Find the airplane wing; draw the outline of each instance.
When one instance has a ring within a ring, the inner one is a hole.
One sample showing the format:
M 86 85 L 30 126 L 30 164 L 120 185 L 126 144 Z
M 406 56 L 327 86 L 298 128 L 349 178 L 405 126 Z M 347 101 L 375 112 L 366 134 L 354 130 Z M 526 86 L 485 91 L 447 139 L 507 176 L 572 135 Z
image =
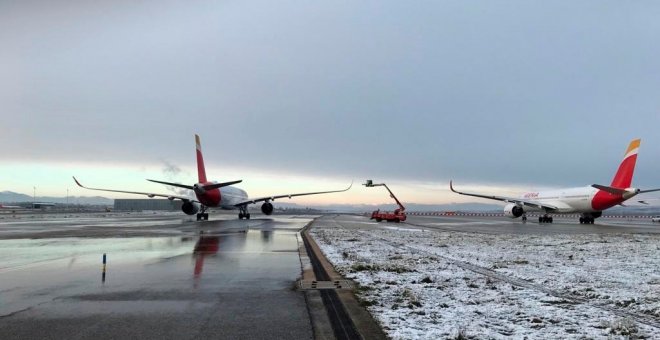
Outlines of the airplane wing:
M 170 194 L 163 194 L 143 192 L 130 191 L 95 188 L 83 186 L 74 176 L 73 178 L 77 185 L 81 187 L 89 190 L 93 190 L 110 192 L 125 193 L 132 194 L 145 195 L 150 198 L 157 197 L 163 197 L 171 200 L 178 199 L 185 201 L 194 202 L 198 202 L 197 200 L 190 197 Z
M 275 199 L 284 198 L 290 198 L 300 196 L 323 194 L 342 192 L 344 192 L 352 188 L 352 181 L 348 188 L 340 190 L 326 191 L 319 192 L 301 193 L 292 194 L 278 195 L 249 199 L 245 201 L 237 203 L 233 206 L 239 207 L 260 202 L 274 201 Z
M 503 202 L 514 203 L 518 204 L 552 211 L 558 209 L 558 207 L 551 205 L 542 203 L 535 201 L 509 197 L 489 195 L 485 195 L 473 193 L 461 192 L 454 189 L 452 181 L 450 181 L 450 189 L 452 192 L 464 195 L 482 198 L 503 201 Z

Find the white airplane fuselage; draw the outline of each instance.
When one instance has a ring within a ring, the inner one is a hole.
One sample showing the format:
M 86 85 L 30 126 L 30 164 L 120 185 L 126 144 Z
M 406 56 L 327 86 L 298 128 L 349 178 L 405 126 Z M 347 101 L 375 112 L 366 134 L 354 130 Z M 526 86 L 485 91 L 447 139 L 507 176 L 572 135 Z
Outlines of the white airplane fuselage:
M 629 188 L 629 192 L 622 195 L 614 195 L 589 186 L 583 187 L 570 188 L 541 192 L 531 192 L 521 195 L 520 198 L 526 200 L 540 203 L 557 207 L 557 210 L 552 212 L 555 214 L 591 213 L 599 212 L 619 204 L 633 197 L 637 194 L 634 188 Z M 525 211 L 538 212 L 543 212 L 543 209 L 531 207 L 525 207 Z
M 246 191 L 242 189 L 236 187 L 230 186 L 219 188 L 221 200 L 220 201 L 219 208 L 227 210 L 232 210 L 237 209 L 236 204 L 243 202 L 248 199 L 248 195 Z
M 562 213 L 566 214 L 570 213 L 595 212 L 592 206 L 592 201 L 598 190 L 590 187 L 581 187 L 577 188 L 572 188 L 549 191 L 541 192 L 532 192 L 526 193 L 520 196 L 521 199 L 532 201 L 555 206 L 559 209 L 553 213 Z M 525 207 L 525 211 L 536 212 L 542 212 L 543 209 L 532 207 Z

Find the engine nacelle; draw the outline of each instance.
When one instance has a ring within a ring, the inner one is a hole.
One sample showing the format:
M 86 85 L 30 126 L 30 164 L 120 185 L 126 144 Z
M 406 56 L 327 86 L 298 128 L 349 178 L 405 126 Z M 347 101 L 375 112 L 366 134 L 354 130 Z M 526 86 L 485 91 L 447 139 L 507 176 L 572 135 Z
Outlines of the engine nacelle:
M 506 217 L 513 218 L 517 218 L 523 215 L 524 212 L 523 207 L 512 203 L 507 205 L 504 208 L 504 213 Z
M 266 215 L 271 215 L 274 209 L 272 204 L 268 202 L 266 202 L 262 204 L 261 209 L 262 213 Z
M 197 213 L 200 209 L 200 205 L 199 203 L 187 201 L 182 204 L 181 208 L 184 213 L 188 215 L 192 215 Z

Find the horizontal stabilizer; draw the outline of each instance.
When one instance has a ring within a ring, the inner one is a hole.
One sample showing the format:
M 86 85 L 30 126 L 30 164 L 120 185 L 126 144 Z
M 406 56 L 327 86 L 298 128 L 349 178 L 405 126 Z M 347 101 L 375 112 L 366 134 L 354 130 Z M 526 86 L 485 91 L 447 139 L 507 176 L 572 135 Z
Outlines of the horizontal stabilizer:
M 228 186 L 240 183 L 243 181 L 241 180 L 237 180 L 235 181 L 219 183 L 207 185 L 206 184 L 203 188 L 206 190 L 210 190 Z
M 603 185 L 595 184 L 593 184 L 592 187 L 596 188 L 603 191 L 607 192 L 611 194 L 618 195 L 622 195 L 627 192 L 626 190 Z
M 147 179 L 149 181 L 161 184 L 183 188 L 193 190 L 193 187 L 188 185 L 178 184 L 180 183 L 175 183 L 160 181 L 155 180 Z

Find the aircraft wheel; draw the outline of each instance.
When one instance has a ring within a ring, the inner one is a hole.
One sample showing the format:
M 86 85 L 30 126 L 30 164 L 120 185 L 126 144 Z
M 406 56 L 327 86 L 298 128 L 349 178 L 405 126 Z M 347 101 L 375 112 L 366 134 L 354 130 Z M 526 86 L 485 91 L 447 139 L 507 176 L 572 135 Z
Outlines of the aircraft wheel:
M 245 218 L 246 216 L 246 219 L 250 219 L 250 214 L 248 214 L 250 213 L 246 214 Z
M 244 216 L 243 215 L 242 213 L 239 213 L 238 217 L 240 217 L 238 218 L 242 220 Z
M 543 217 L 539 216 L 538 221 L 540 224 L 544 222 L 543 219 Z
M 196 220 L 199 221 L 201 220 L 201 214 L 198 213 L 196 216 Z
M 553 223 L 553 217 L 549 217 L 548 220 L 549 218 L 549 223 Z
M 209 214 L 208 213 L 204 213 L 203 215 L 203 219 L 205 220 L 208 220 Z
M 581 224 L 585 224 L 583 223 L 585 222 L 583 217 L 580 217 L 579 219 L 579 223 Z

